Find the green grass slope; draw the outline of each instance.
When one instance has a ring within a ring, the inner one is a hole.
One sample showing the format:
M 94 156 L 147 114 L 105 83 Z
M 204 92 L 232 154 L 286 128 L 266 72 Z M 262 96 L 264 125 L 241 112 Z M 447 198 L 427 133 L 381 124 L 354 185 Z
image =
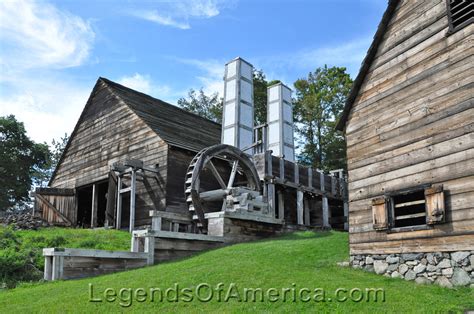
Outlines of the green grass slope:
M 342 312 L 459 312 L 474 308 L 474 291 L 468 288 L 450 290 L 436 286 L 423 286 L 397 279 L 392 279 L 366 272 L 337 266 L 336 262 L 348 259 L 348 234 L 338 232 L 316 233 L 304 232 L 264 241 L 234 245 L 211 251 L 183 260 L 115 274 L 81 280 L 56 282 L 21 287 L 0 293 L 0 312 L 6 313 L 27 312 L 116 312 L 121 311 L 144 312 L 266 312 L 286 312 L 290 313 L 331 311 Z M 383 288 L 385 293 L 385 302 L 381 297 L 375 302 L 372 297 L 368 302 L 366 296 L 359 300 L 366 288 Z M 246 299 L 243 292 L 244 288 L 261 288 L 264 292 L 264 302 L 258 294 L 254 303 L 251 292 Z M 114 292 L 119 294 L 114 302 L 106 302 L 104 294 L 107 288 L 108 296 L 112 301 Z M 207 284 L 214 289 L 212 301 L 204 301 L 210 294 Z M 179 296 L 176 300 L 174 285 L 178 285 Z M 220 282 L 224 286 L 221 293 L 216 288 Z M 201 301 L 194 294 L 199 288 Z M 164 295 L 160 301 L 158 287 Z M 335 299 L 349 298 L 344 303 Z M 341 293 L 337 297 L 335 292 L 338 288 Z M 89 287 L 90 283 L 93 287 L 92 296 Z M 309 295 L 312 299 L 304 303 Z M 130 291 L 136 294 L 130 298 Z M 356 291 L 350 298 L 350 291 Z M 293 299 L 293 290 L 297 296 Z M 90 302 L 91 299 L 102 301 Z M 271 300 L 267 293 L 273 296 Z M 179 291 L 185 288 L 190 290 Z

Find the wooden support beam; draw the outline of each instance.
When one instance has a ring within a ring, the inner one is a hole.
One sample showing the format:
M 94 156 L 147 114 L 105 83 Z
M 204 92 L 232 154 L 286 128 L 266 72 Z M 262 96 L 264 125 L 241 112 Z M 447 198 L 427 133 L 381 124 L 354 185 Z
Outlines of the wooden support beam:
M 329 211 L 328 198 L 324 196 L 322 198 L 322 205 L 323 227 L 330 227 L 329 220 Z
M 117 230 L 121 229 L 121 225 L 122 209 L 122 199 L 120 191 L 122 186 L 122 179 L 120 175 L 119 174 L 117 181 L 117 195 L 116 222 L 116 228 Z
M 131 178 L 131 183 L 130 202 L 130 215 L 129 232 L 132 233 L 134 229 L 135 223 L 135 216 L 136 188 L 136 171 L 132 171 Z
M 50 256 L 45 256 L 44 271 L 44 280 L 49 281 L 53 280 L 52 279 L 52 257 Z
M 51 279 L 52 281 L 62 279 L 64 270 L 64 256 L 53 256 L 52 259 L 52 274 Z
M 324 173 L 320 171 L 319 173 L 320 177 L 320 190 L 323 192 L 325 192 L 325 178 Z
M 93 184 L 92 187 L 92 199 L 91 218 L 91 228 L 93 228 L 97 227 L 97 221 L 98 201 L 98 188 L 97 184 Z
M 304 224 L 305 226 L 309 226 L 311 225 L 310 220 L 310 211 L 311 205 L 310 207 L 310 202 L 312 202 L 312 199 L 310 198 L 306 198 L 304 201 Z
M 304 215 L 304 194 L 302 191 L 298 190 L 297 193 L 297 224 L 299 225 L 303 225 L 304 223 L 303 219 Z
M 271 183 L 270 183 L 268 184 L 267 185 L 267 191 L 268 207 L 269 215 L 273 218 L 275 218 L 275 206 L 276 200 L 275 185 Z
M 277 194 L 278 194 L 278 217 L 276 218 L 283 220 L 285 216 L 284 213 L 285 207 L 285 203 L 284 194 L 280 189 Z
M 152 236 L 147 236 L 146 238 L 145 236 L 144 251 L 146 253 L 148 253 L 147 261 L 147 265 L 152 265 L 154 264 L 155 244 L 155 238 Z
M 345 223 L 344 224 L 344 230 L 348 231 L 349 229 L 349 225 L 348 220 L 349 222 L 349 209 L 348 202 L 346 201 L 344 201 L 343 206 L 344 212 L 344 216 L 346 219 Z
M 284 160 L 283 158 L 279 158 L 279 177 L 281 180 L 285 180 L 285 173 Z
M 299 186 L 299 165 L 296 163 L 294 163 L 294 180 L 295 184 L 298 184 Z
M 162 227 L 162 217 L 156 216 L 154 217 L 152 217 L 152 230 L 155 231 L 161 231 Z

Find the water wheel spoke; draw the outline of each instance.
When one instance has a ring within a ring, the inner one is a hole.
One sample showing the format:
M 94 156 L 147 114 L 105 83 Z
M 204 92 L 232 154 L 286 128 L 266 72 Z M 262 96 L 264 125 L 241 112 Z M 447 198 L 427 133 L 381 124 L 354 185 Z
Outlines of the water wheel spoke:
M 238 169 L 239 160 L 235 160 L 233 163 L 232 169 L 229 180 L 227 187 L 227 189 L 228 189 L 232 188 Z
M 208 160 L 207 166 L 208 164 L 209 168 L 218 182 L 222 189 L 226 189 L 226 185 L 224 181 L 213 163 L 212 160 Z

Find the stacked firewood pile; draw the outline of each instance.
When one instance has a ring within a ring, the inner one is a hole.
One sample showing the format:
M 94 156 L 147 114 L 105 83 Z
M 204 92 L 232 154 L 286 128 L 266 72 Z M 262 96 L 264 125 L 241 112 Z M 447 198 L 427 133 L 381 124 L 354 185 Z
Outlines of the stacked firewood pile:
M 40 217 L 32 215 L 32 212 L 21 212 L 17 213 L 8 213 L 4 216 L 0 218 L 0 226 L 12 226 L 14 230 L 36 230 L 42 227 L 50 227 L 51 225 L 47 222 L 41 219 Z

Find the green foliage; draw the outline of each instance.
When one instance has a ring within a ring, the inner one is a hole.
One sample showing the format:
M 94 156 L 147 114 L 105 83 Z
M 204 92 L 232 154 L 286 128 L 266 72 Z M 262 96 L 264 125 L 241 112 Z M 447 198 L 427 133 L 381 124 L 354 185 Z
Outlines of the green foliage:
M 199 115 L 215 122 L 222 123 L 223 99 L 216 93 L 209 96 L 205 94 L 202 88 L 197 92 L 192 89 L 189 90 L 187 98 L 180 98 L 177 103 L 179 107 Z M 255 112 L 254 119 L 254 124 L 259 125 L 266 122 L 267 106 L 267 88 L 269 84 L 266 80 L 265 76 L 261 70 L 254 70 L 253 74 L 254 92 L 254 108 Z M 272 81 L 271 84 L 273 84 L 280 81 Z
M 13 287 L 18 281 L 29 281 L 41 279 L 42 274 L 40 270 L 38 270 L 35 264 L 35 258 L 37 254 L 30 248 L 22 248 L 21 244 L 22 244 L 21 240 L 18 236 L 12 229 L 2 228 L 0 231 L 0 286 L 2 283 L 8 287 Z
M 200 116 L 216 122 L 220 123 L 222 119 L 222 101 L 217 92 L 207 97 L 202 88 L 197 92 L 193 89 L 190 89 L 188 93 L 188 98 L 180 98 L 177 103 L 179 107 L 186 110 L 194 113 Z
M 35 181 L 35 185 L 40 186 L 47 186 L 50 180 L 53 173 L 57 166 L 69 139 L 69 136 L 65 132 L 64 136 L 59 138 L 58 140 L 54 139 L 52 141 L 51 147 L 49 147 L 49 151 L 48 158 L 47 162 L 44 167 L 35 171 L 34 176 Z
M 24 124 L 16 120 L 13 114 L 5 117 L 0 117 L 0 211 L 21 205 L 28 201 L 28 196 L 31 185 L 37 181 L 35 175 L 44 169 L 48 168 L 49 150 L 47 144 L 38 144 L 34 142 L 27 136 Z
M 299 161 L 304 164 L 325 170 L 342 168 L 346 168 L 345 141 L 343 134 L 335 130 L 335 124 L 343 110 L 346 99 L 350 91 L 353 82 L 344 67 L 330 67 L 325 66 L 317 69 L 315 72 L 310 72 L 307 78 L 297 80 L 294 84 L 296 95 L 294 106 L 294 116 L 296 124 L 296 129 L 300 136 L 300 145 L 302 145 L 302 149 L 299 155 Z
M 434 312 L 438 313 L 457 312 L 461 313 L 474 307 L 474 290 L 468 288 L 456 289 L 448 289 L 437 286 L 420 285 L 400 279 L 393 279 L 360 270 L 356 270 L 337 266 L 336 263 L 348 258 L 348 234 L 339 232 L 299 232 L 278 238 L 263 241 L 233 245 L 203 253 L 187 259 L 99 277 L 24 286 L 0 294 L 0 308 L 3 312 L 10 313 L 39 311 L 46 312 L 91 312 L 184 313 L 194 312 L 217 313 L 325 313 L 329 312 L 346 313 L 403 313 Z M 221 282 L 227 287 L 233 282 L 240 288 L 260 288 L 265 291 L 270 288 L 292 288 L 294 283 L 297 288 L 305 287 L 311 289 L 321 288 L 331 294 L 338 288 L 352 289 L 381 288 L 385 290 L 385 301 L 339 302 L 301 302 L 242 302 L 232 299 L 228 302 L 218 301 L 216 297 L 211 302 L 175 302 L 161 301 L 132 302 L 130 307 L 124 308 L 119 305 L 120 299 L 113 303 L 105 302 L 89 302 L 88 283 L 94 286 L 94 297 L 104 298 L 104 289 L 111 288 L 117 291 L 123 288 L 143 288 L 148 291 L 150 287 L 166 289 L 178 283 L 180 288 L 194 288 L 201 283 L 207 283 L 213 287 Z
M 7 287 L 14 287 L 21 282 L 33 282 L 41 279 L 44 265 L 44 260 L 41 249 L 51 247 L 85 248 L 92 249 L 117 250 L 128 251 L 130 244 L 130 236 L 128 232 L 112 230 L 72 229 L 68 228 L 51 228 L 36 230 L 13 231 L 11 228 L 0 227 L 0 287 L 4 282 Z

